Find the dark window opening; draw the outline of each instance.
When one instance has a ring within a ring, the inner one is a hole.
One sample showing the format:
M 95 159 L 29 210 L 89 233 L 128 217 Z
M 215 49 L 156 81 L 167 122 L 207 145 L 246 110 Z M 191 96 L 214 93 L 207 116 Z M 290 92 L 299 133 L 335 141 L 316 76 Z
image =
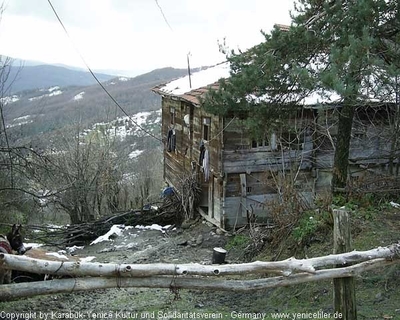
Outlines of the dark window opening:
M 174 107 L 170 107 L 170 124 L 173 125 L 175 124 L 175 109 Z
M 211 118 L 203 118 L 203 140 L 208 141 L 210 140 L 211 132 Z

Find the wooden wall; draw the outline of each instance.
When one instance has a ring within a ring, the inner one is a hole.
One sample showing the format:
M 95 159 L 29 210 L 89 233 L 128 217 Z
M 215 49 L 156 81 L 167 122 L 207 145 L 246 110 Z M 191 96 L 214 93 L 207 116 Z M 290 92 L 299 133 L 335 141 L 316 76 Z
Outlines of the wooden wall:
M 171 97 L 163 97 L 162 102 L 162 131 L 164 140 L 166 141 L 169 128 L 171 127 L 171 118 L 170 114 L 171 106 L 175 111 L 175 121 L 174 125 L 176 137 L 176 149 L 172 152 L 168 152 L 166 142 L 164 146 L 164 179 L 170 184 L 179 190 L 181 180 L 186 176 L 192 174 L 196 175 L 202 187 L 202 194 L 200 206 L 208 207 L 208 211 L 210 218 L 219 219 L 220 214 L 222 192 L 221 151 L 221 140 L 222 135 L 217 134 L 222 130 L 222 122 L 218 116 L 209 114 L 197 106 L 182 100 L 174 99 Z M 205 144 L 209 152 L 210 166 L 210 172 L 209 179 L 205 182 L 205 174 L 201 169 L 202 163 L 199 163 L 200 153 L 200 145 L 203 139 L 203 118 L 210 118 L 210 135 L 209 140 Z M 184 122 L 185 115 L 189 115 L 190 122 L 188 126 Z M 194 170 L 192 170 L 192 161 L 194 165 Z
M 278 195 L 277 185 L 284 176 L 296 175 L 296 181 L 299 191 L 307 202 L 311 202 L 314 188 L 315 180 L 311 171 L 313 164 L 313 154 L 312 131 L 306 130 L 302 144 L 298 149 L 282 149 L 279 145 L 275 150 L 267 143 L 260 147 L 254 147 L 251 139 L 239 120 L 234 120 L 224 131 L 224 148 L 222 152 L 223 170 L 225 174 L 225 190 L 223 202 L 224 223 L 226 228 L 238 227 L 248 223 L 249 218 L 253 215 L 257 216 L 257 221 L 268 223 L 271 217 L 270 204 L 277 199 Z M 226 124 L 233 119 L 225 119 Z
M 195 173 L 203 189 L 200 205 L 212 220 L 221 227 L 230 228 L 246 224 L 251 215 L 257 216 L 259 221 L 268 223 L 271 216 L 271 203 L 277 200 L 279 180 L 284 176 L 295 181 L 295 187 L 305 203 L 311 205 L 316 194 L 330 189 L 331 171 L 333 164 L 334 150 L 333 146 L 337 132 L 337 110 L 309 110 L 301 122 L 296 118 L 296 126 L 302 125 L 305 130 L 299 147 L 290 149 L 285 147 L 274 148 L 269 144 L 255 147 L 250 137 L 239 120 L 225 119 L 207 113 L 196 105 L 169 97 L 163 97 L 162 107 L 163 117 L 162 130 L 165 141 L 170 123 L 170 107 L 175 108 L 176 151 L 170 153 L 164 148 L 164 175 L 166 180 L 178 189 L 183 176 Z M 355 124 L 352 135 L 350 155 L 350 169 L 356 176 L 360 176 L 360 167 L 380 166 L 380 171 L 384 170 L 389 147 L 385 125 L 373 125 L 356 117 Z M 206 182 L 199 162 L 200 144 L 203 139 L 203 120 L 206 116 L 211 119 L 211 133 L 207 146 L 210 156 L 210 178 Z M 190 124 L 186 125 L 183 120 L 186 114 L 190 116 Z M 193 172 L 191 163 L 196 164 Z

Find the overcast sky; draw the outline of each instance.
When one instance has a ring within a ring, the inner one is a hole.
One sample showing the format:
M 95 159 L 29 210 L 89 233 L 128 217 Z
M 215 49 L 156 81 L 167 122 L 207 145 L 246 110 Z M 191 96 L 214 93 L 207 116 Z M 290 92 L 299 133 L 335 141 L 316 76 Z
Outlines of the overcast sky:
M 35 60 L 50 63 L 60 63 L 80 67 L 84 67 L 77 49 L 92 69 L 113 69 L 130 71 L 132 75 L 150 71 L 154 69 L 168 66 L 186 68 L 186 56 L 190 52 L 191 66 L 212 65 L 224 60 L 224 55 L 218 52 L 218 42 L 225 38 L 229 49 L 246 49 L 264 40 L 259 30 L 269 31 L 275 23 L 290 24 L 289 11 L 293 9 L 293 0 L 103 0 L 52 0 L 52 3 L 68 31 L 70 38 L 66 35 L 51 9 L 47 0 L 0 0 L 6 7 L 0 23 L 0 54 L 28 60 Z

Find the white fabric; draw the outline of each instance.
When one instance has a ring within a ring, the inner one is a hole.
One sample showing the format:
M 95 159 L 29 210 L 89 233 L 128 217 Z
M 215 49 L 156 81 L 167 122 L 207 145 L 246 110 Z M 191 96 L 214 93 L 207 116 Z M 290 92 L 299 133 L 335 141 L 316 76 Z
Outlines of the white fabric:
M 208 181 L 210 175 L 209 168 L 209 153 L 208 149 L 206 149 L 204 155 L 203 161 L 203 165 L 204 175 L 205 181 Z

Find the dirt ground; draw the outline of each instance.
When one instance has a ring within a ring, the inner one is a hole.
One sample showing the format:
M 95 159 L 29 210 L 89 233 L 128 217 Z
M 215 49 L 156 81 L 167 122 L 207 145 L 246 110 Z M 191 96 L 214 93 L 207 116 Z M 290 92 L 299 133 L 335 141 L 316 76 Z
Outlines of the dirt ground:
M 180 290 L 174 293 L 167 289 L 133 288 L 120 288 L 38 296 L 0 303 L 0 319 L 14 320 L 31 319 L 184 319 L 203 319 L 207 318 L 228 319 L 295 319 L 294 313 L 303 315 L 316 314 L 318 319 L 333 319 L 333 298 L 332 281 L 328 280 L 294 286 L 243 293 L 226 291 Z M 94 262 L 139 264 L 148 263 L 190 263 L 211 264 L 214 247 L 227 248 L 232 236 L 223 233 L 202 220 L 192 225 L 183 225 L 184 228 L 165 231 L 131 228 L 124 229 L 119 236 L 111 237 L 112 241 L 106 241 L 87 246 L 74 252 L 75 257 L 95 257 Z M 391 267 L 367 273 L 356 279 L 357 295 L 357 303 L 359 319 L 400 319 L 400 312 L 398 295 L 400 269 L 397 264 Z M 400 225 L 399 212 L 393 210 L 390 215 L 381 213 L 373 220 L 359 219 L 353 245 L 360 251 L 397 242 Z M 319 256 L 331 252 L 331 240 L 315 244 L 308 252 L 311 256 Z M 243 262 L 243 249 L 229 249 L 226 258 L 227 263 L 236 263 Z M 285 312 L 290 312 L 290 317 L 276 316 Z M 266 261 L 271 259 L 267 256 L 258 258 Z
M 63 317 L 94 318 L 90 315 L 104 316 L 111 315 L 115 318 L 137 318 L 153 317 L 160 319 L 174 319 L 183 312 L 197 312 L 198 317 L 223 313 L 225 318 L 232 311 L 257 311 L 265 310 L 265 306 L 260 305 L 257 298 L 262 298 L 265 292 L 248 294 L 229 292 L 211 292 L 195 290 L 181 290 L 176 294 L 167 289 L 129 288 L 113 289 L 79 292 L 68 294 L 48 295 L 0 303 L 0 308 L 3 318 L 7 318 L 7 314 L 14 312 L 20 315 L 28 311 L 37 318 L 42 314 L 49 313 L 49 317 L 58 318 Z M 200 221 L 183 229 L 165 231 L 132 228 L 124 230 L 121 235 L 115 237 L 110 241 L 105 241 L 90 245 L 74 252 L 75 257 L 96 257 L 92 262 L 119 263 L 188 263 L 212 264 L 213 247 L 225 247 L 229 237 L 204 221 Z M 231 263 L 240 262 L 241 252 L 228 251 L 225 261 Z

